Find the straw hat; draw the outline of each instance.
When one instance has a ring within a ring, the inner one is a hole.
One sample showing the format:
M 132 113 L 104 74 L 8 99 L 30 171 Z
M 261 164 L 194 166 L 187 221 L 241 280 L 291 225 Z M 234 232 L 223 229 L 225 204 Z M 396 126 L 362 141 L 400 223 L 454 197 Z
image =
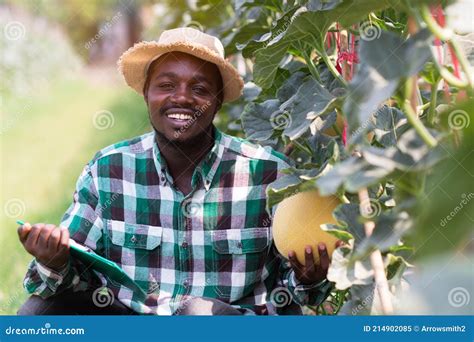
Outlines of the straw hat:
M 118 68 L 124 77 L 127 84 L 140 94 L 143 95 L 143 88 L 146 80 L 148 69 L 151 63 L 165 53 L 176 51 L 187 53 L 204 60 L 213 63 L 219 68 L 222 78 L 224 90 L 223 102 L 229 102 L 235 100 L 240 97 L 243 87 L 243 81 L 235 68 L 224 58 L 224 49 L 221 41 L 217 38 L 193 28 L 187 27 L 167 30 L 162 33 L 157 41 L 144 41 L 136 44 L 125 52 L 118 60 Z

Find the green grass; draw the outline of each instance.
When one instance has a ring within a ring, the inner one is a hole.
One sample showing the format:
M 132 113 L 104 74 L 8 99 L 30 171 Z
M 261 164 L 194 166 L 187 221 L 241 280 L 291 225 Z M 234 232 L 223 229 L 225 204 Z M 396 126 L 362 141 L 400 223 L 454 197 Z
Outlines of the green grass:
M 2 209 L 0 236 L 0 314 L 15 314 L 18 308 L 28 296 L 22 287 L 22 281 L 29 262 L 32 258 L 22 247 L 17 237 L 15 219 L 21 219 L 36 222 L 44 222 L 57 224 L 70 203 L 76 180 L 85 164 L 92 158 L 96 151 L 112 143 L 139 135 L 150 130 L 146 108 L 142 98 L 123 86 L 108 86 L 93 84 L 83 79 L 70 79 L 59 82 L 47 89 L 43 89 L 30 98 L 22 99 L 3 99 L 1 146 L 1 171 L 2 187 L 1 198 Z M 103 109 L 113 114 L 114 123 L 112 127 L 102 130 L 97 129 L 93 123 L 94 115 Z M 8 206 L 12 199 L 18 199 L 18 212 L 13 205 Z

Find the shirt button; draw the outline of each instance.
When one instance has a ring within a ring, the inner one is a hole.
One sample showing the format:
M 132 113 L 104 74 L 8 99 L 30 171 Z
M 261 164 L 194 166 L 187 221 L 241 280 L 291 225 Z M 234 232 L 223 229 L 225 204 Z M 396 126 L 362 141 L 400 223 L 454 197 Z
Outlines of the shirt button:
M 189 285 L 189 281 L 188 280 L 184 280 L 183 282 L 183 286 L 186 287 L 190 286 Z
M 137 239 L 135 235 L 133 235 L 130 239 L 130 240 L 132 243 L 136 243 Z
M 188 247 L 188 243 L 185 241 L 184 241 L 181 246 L 183 247 L 181 248 L 187 248 Z
M 242 248 L 242 244 L 239 240 L 237 243 L 237 247 L 240 248 Z

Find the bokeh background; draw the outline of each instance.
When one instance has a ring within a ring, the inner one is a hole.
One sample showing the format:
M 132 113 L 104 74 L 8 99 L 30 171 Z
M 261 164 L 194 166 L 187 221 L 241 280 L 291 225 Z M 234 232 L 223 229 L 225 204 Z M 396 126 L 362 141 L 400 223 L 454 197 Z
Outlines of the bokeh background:
M 0 314 L 14 314 L 19 306 L 28 297 L 21 285 L 31 256 L 22 249 L 17 237 L 15 221 L 19 219 L 31 222 L 45 222 L 57 224 L 71 201 L 75 183 L 82 168 L 98 150 L 110 144 L 139 135 L 151 130 L 143 98 L 127 87 L 117 70 L 116 63 L 120 54 L 141 39 L 157 39 L 162 30 L 179 26 L 190 26 L 203 30 L 202 23 L 212 24 L 229 14 L 224 3 L 211 5 L 205 13 L 198 13 L 199 21 L 191 17 L 193 2 L 179 1 L 43 0 L 0 1 L 0 95 L 1 135 L 1 202 L 2 207 L 0 237 Z M 224 108 L 215 122 L 222 130 L 233 131 L 227 126 L 232 120 L 228 108 Z

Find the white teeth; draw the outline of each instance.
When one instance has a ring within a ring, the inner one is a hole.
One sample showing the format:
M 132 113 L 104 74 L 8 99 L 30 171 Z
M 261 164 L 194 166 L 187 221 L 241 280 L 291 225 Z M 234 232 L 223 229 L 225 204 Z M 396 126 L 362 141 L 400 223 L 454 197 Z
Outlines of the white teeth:
M 188 120 L 192 119 L 192 116 L 187 114 L 176 113 L 172 113 L 167 115 L 169 118 L 181 120 Z

